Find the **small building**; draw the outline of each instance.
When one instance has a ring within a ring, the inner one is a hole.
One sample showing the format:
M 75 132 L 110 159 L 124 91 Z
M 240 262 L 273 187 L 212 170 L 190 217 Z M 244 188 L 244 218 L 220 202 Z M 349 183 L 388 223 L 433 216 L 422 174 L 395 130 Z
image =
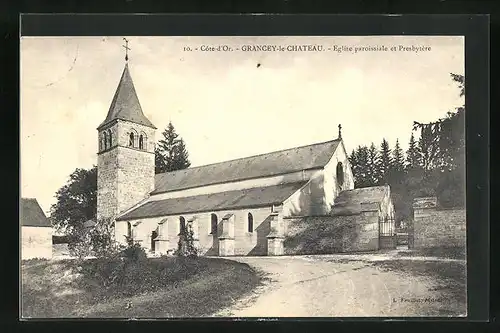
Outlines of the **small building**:
M 36 199 L 32 198 L 21 198 L 20 203 L 21 245 L 22 243 L 21 253 L 22 259 L 42 258 L 51 259 L 52 257 L 52 239 L 53 229 L 51 223 L 44 213 Z

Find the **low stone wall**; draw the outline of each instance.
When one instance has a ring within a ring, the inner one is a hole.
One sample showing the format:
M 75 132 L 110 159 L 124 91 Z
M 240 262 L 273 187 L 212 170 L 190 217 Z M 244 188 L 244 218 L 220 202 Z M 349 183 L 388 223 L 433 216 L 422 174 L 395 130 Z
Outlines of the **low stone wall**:
M 466 210 L 461 208 L 453 209 L 443 209 L 437 206 L 437 198 L 433 197 L 427 198 L 416 198 L 413 205 L 414 211 L 414 218 L 412 231 L 413 237 L 413 248 L 448 247 L 466 247 Z
M 284 254 L 320 254 L 354 252 L 375 251 L 379 249 L 379 236 L 378 211 L 367 211 L 359 214 L 338 216 L 317 216 L 284 218 L 285 227 Z

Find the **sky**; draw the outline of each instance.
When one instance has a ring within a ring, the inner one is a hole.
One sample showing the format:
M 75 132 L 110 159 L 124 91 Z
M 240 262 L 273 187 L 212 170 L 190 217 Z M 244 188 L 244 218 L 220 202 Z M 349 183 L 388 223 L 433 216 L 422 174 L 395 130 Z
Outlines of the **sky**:
M 414 120 L 423 122 L 436 120 L 463 103 L 456 84 L 450 79 L 450 73 L 464 74 L 464 38 L 459 36 L 302 37 L 139 37 L 129 36 L 129 68 L 144 113 L 157 128 L 156 140 L 160 140 L 161 132 L 171 120 L 186 144 L 192 166 L 196 166 L 335 139 L 338 133 L 338 124 L 342 124 L 342 137 L 348 153 L 359 145 L 379 144 L 384 137 L 392 147 L 398 138 L 402 147 L 406 149 Z M 37 198 L 46 214 L 55 200 L 54 195 L 76 168 L 90 168 L 97 163 L 97 127 L 105 118 L 125 64 L 123 37 L 22 37 L 20 45 L 20 138 L 21 196 Z M 337 48 L 386 46 L 388 51 L 331 52 L 335 44 Z M 285 51 L 242 51 L 246 46 L 272 45 L 285 47 Z M 323 45 L 323 51 L 286 51 L 287 46 L 304 45 Z M 226 45 L 233 48 L 233 52 L 201 51 L 201 46 Z M 431 48 L 420 52 L 398 50 L 399 45 Z

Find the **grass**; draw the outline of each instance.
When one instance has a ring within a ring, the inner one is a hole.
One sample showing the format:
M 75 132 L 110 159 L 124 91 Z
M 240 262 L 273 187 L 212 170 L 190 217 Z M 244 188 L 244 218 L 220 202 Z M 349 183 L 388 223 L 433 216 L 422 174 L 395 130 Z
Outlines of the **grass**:
M 414 276 L 418 276 L 431 277 L 436 283 L 436 285 L 430 292 L 436 295 L 438 294 L 449 300 L 439 308 L 440 314 L 445 316 L 450 315 L 454 315 L 466 312 L 466 297 L 467 293 L 466 282 L 466 263 L 458 261 L 420 261 L 399 259 L 397 260 L 391 260 L 374 262 L 373 265 L 379 267 L 384 270 L 396 272 L 407 275 L 409 279 Z
M 32 260 L 22 262 L 22 318 L 51 318 L 74 317 L 97 318 L 97 317 L 118 318 L 197 317 L 209 316 L 221 309 L 231 305 L 235 300 L 250 292 L 261 283 L 261 277 L 251 268 L 245 264 L 223 259 L 202 257 L 196 258 L 163 257 L 145 259 L 137 262 L 103 259 L 95 259 L 83 261 L 69 260 L 54 261 Z

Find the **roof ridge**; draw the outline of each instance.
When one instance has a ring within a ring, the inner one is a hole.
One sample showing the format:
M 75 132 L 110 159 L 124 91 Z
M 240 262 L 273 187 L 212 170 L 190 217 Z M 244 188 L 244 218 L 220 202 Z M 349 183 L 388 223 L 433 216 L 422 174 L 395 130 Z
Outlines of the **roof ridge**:
M 179 170 L 171 171 L 157 174 L 157 175 L 161 175 L 179 173 L 186 170 L 191 169 L 189 170 L 205 167 L 211 166 L 219 164 L 238 161 L 255 157 L 258 157 L 270 154 L 284 152 L 290 150 L 309 147 L 333 142 L 337 141 L 341 141 L 342 140 L 337 138 L 337 139 L 321 142 L 306 145 L 293 147 L 259 154 L 243 157 L 217 162 L 202 165 Z

